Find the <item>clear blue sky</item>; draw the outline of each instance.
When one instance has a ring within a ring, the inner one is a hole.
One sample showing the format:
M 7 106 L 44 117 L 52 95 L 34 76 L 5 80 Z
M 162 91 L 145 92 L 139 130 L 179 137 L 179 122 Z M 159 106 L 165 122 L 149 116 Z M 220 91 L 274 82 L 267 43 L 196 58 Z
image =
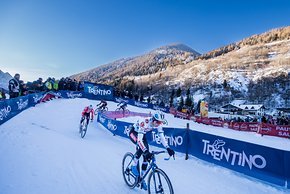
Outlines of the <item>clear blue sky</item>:
M 251 35 L 264 32 L 270 29 L 290 25 L 290 0 L 242 0 L 238 1 L 230 0 L 146 0 L 24 0 L 0 0 L 0 70 L 8 71 L 12 74 L 19 72 L 25 81 L 36 79 L 40 77 L 46 78 L 52 76 L 58 78 L 87 70 L 102 64 L 108 63 L 120 58 L 129 57 L 143 54 L 155 48 L 172 43 L 183 43 L 202 53 L 242 39 Z

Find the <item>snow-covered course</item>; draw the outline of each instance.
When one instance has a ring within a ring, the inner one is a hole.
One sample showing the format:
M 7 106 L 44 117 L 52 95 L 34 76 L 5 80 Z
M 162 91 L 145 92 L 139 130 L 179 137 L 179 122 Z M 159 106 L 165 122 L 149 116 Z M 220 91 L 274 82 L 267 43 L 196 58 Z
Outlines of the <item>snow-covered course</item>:
M 85 99 L 60 99 L 40 104 L 23 112 L 0 126 L 0 164 L 1 168 L 0 179 L 0 194 L 63 194 L 118 193 L 147 193 L 137 188 L 132 190 L 127 187 L 123 179 L 121 171 L 121 163 L 123 155 L 129 151 L 134 152 L 135 146 L 127 139 L 114 136 L 95 121 L 89 125 L 88 132 L 84 139 L 81 139 L 78 133 L 78 125 L 82 108 L 89 104 L 97 104 L 98 102 Z M 177 154 L 176 160 L 165 161 L 162 156 L 158 156 L 157 164 L 169 175 L 176 193 L 215 194 L 237 194 L 290 193 L 289 190 L 269 185 L 234 172 L 191 157 L 185 162 L 183 154 Z M 166 115 L 170 125 L 178 125 L 178 121 Z M 115 110 L 116 104 L 109 101 L 109 110 Z M 279 142 L 275 139 L 263 137 L 268 142 Z M 149 111 L 129 106 L 129 110 Z M 226 128 L 220 132 L 228 135 Z M 252 134 L 253 138 L 261 138 Z M 160 148 L 151 147 L 151 150 Z M 279 144 L 284 144 L 282 139 Z

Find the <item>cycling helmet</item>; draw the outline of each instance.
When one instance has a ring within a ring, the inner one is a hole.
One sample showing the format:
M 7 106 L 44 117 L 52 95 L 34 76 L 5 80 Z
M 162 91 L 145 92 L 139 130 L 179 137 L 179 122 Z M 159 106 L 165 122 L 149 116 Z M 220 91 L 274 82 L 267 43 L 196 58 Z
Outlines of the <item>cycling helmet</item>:
M 164 116 L 164 114 L 160 111 L 158 111 L 154 113 L 152 117 L 154 121 L 155 120 L 163 122 L 165 121 Z
M 90 105 L 88 106 L 91 111 L 93 108 L 93 107 L 94 106 Z

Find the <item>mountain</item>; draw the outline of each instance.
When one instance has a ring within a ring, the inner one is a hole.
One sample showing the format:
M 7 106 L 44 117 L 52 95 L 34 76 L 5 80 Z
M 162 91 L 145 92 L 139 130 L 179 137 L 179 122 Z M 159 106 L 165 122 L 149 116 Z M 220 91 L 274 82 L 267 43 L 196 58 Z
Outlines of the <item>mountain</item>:
M 11 78 L 12 80 L 12 76 L 8 73 L 7 72 L 5 73 L 0 70 L 0 88 L 4 88 L 2 89 L 8 90 L 8 83 Z
M 160 71 L 163 71 L 169 67 L 175 66 L 188 63 L 194 60 L 200 54 L 189 47 L 185 45 L 181 44 L 171 44 L 173 45 L 164 46 L 154 50 L 144 55 L 131 58 L 127 58 L 118 60 L 113 62 L 93 69 L 70 77 L 80 80 L 85 80 L 102 82 L 111 84 L 117 79 L 121 79 L 127 76 L 140 76 L 144 75 L 153 74 Z
M 289 81 L 290 63 L 290 26 L 276 29 L 257 35 L 252 36 L 201 55 L 192 49 L 182 44 L 178 44 L 161 47 L 141 56 L 119 60 L 73 76 L 71 77 L 81 80 L 87 80 L 109 84 L 115 86 L 121 90 L 128 90 L 140 94 L 147 94 L 158 96 L 168 102 L 171 91 L 180 87 L 183 91 L 190 89 L 191 96 L 201 96 L 207 100 L 211 105 L 216 106 L 229 102 L 234 99 L 241 98 L 253 103 L 263 103 L 269 107 L 277 107 L 290 106 L 290 85 Z

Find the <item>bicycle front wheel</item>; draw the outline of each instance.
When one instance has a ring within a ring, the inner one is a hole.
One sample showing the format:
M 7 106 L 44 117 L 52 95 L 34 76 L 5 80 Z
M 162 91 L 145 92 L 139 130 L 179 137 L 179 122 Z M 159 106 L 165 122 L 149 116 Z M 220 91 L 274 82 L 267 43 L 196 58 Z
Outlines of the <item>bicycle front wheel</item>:
M 97 107 L 94 111 L 94 115 L 98 115 L 98 113 L 99 109 Z
M 80 132 L 81 138 L 84 138 L 86 134 L 87 130 L 87 122 L 84 120 L 81 125 L 81 131 Z
M 158 168 L 156 169 L 150 173 L 148 180 L 148 193 L 150 194 L 157 193 L 168 194 L 172 194 L 174 193 L 172 185 L 169 178 L 168 177 L 164 171 Z
M 134 155 L 131 153 L 129 152 L 124 155 L 122 163 L 122 172 L 125 183 L 131 188 L 135 188 L 138 183 L 138 177 L 137 177 L 132 173 L 131 168 L 131 167 L 133 163 Z

